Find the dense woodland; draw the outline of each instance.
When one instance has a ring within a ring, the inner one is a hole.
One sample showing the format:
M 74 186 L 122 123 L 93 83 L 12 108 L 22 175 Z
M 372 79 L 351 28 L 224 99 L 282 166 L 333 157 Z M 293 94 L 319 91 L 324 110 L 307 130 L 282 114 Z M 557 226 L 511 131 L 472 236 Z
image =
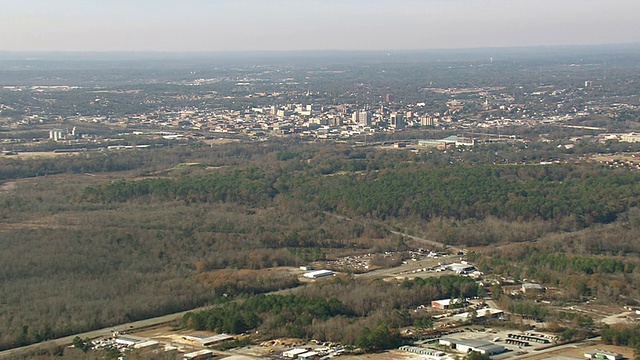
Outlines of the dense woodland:
M 388 231 L 392 229 L 426 237 L 447 244 L 474 248 L 469 257 L 485 271 L 515 278 L 537 279 L 548 286 L 564 287 L 566 302 L 595 297 L 607 303 L 625 303 L 639 296 L 639 250 L 634 237 L 639 226 L 640 174 L 628 170 L 605 168 L 594 162 L 584 161 L 550 165 L 505 165 L 496 159 L 512 154 L 532 160 L 540 150 L 559 158 L 573 155 L 552 146 L 488 145 L 470 151 L 412 153 L 333 144 L 275 141 L 263 143 L 234 143 L 210 147 L 199 144 L 122 152 L 90 152 L 47 159 L 0 158 L 0 234 L 3 250 L 0 254 L 0 349 L 219 302 L 223 294 L 240 300 L 219 306 L 226 311 L 239 313 L 230 324 L 216 318 L 215 312 L 186 317 L 184 326 L 240 331 L 257 328 L 266 334 L 326 338 L 375 347 L 370 340 L 384 333 L 393 339 L 399 326 L 425 323 L 405 310 L 440 297 L 481 295 L 474 283 L 446 283 L 448 278 L 424 282 L 389 282 L 343 279 L 295 289 L 295 297 L 282 299 L 296 304 L 291 313 L 302 312 L 299 322 L 242 308 L 253 301 L 277 301 L 254 295 L 299 286 L 298 279 L 284 268 L 348 254 L 422 247 Z M 540 313 L 566 326 L 589 322 L 557 313 Z M 524 313 L 534 312 L 511 299 L 496 298 L 512 311 Z M 332 307 L 322 317 L 305 306 Z
M 368 336 L 366 332 L 376 328 L 389 329 L 388 335 L 398 334 L 398 327 L 413 325 L 423 320 L 424 315 L 410 310 L 434 300 L 444 298 L 470 298 L 482 295 L 482 291 L 472 279 L 450 275 L 437 278 L 404 281 L 400 285 L 383 281 L 361 282 L 339 279 L 297 289 L 296 295 L 282 296 L 273 295 L 269 296 L 260 295 L 247 298 L 205 311 L 186 314 L 182 320 L 182 326 L 189 328 L 239 334 L 257 328 L 264 339 L 279 337 L 295 337 L 309 339 L 322 339 L 350 344 L 363 345 L 358 343 Z M 364 348 L 377 349 L 397 347 L 397 340 L 385 345 L 384 340 L 380 339 L 381 343 L 372 340 Z

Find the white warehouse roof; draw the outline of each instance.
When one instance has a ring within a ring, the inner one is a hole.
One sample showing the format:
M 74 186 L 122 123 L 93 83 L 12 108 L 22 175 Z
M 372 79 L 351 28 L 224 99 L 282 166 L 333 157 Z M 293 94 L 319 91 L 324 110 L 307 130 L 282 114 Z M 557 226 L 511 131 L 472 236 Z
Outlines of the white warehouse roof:
M 306 273 L 302 276 L 313 279 L 317 278 L 329 276 L 333 276 L 334 274 L 334 272 L 330 270 L 316 270 L 318 271 L 314 271 Z

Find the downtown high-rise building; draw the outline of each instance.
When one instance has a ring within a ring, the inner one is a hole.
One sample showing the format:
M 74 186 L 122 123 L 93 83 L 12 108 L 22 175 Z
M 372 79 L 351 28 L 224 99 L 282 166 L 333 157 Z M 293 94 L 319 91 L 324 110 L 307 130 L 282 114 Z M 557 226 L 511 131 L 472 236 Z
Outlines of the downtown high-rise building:
M 352 114 L 352 121 L 357 124 L 363 126 L 370 126 L 372 122 L 372 117 L 371 112 L 364 110 L 360 110 L 362 111 L 357 111 Z

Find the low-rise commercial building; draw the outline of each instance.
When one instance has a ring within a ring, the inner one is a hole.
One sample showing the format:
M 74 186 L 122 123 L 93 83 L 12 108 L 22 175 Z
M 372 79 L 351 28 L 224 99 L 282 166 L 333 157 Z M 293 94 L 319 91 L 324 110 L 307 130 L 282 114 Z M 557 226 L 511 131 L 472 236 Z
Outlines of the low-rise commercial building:
M 620 360 L 624 358 L 621 354 L 616 353 L 608 351 L 597 349 L 593 350 L 595 351 L 584 352 L 584 357 L 588 359 L 595 359 L 616 360 Z
M 488 341 L 475 339 L 463 339 L 445 338 L 441 338 L 439 341 L 440 345 L 448 346 L 457 351 L 463 353 L 468 353 L 474 351 L 483 354 L 489 355 L 493 355 L 502 353 L 506 351 L 505 347 Z
M 447 309 L 464 307 L 467 303 L 467 302 L 468 301 L 457 298 L 453 299 L 449 299 L 437 300 L 432 301 L 431 306 L 434 308 L 446 310 Z
M 213 352 L 210 350 L 200 350 L 193 352 L 184 354 L 183 356 L 183 360 L 205 360 L 213 358 L 214 356 Z
M 282 356 L 286 358 L 296 359 L 297 358 L 301 355 L 306 353 L 310 351 L 309 350 L 304 348 L 296 348 L 289 350 L 282 353 Z
M 325 277 L 334 276 L 335 274 L 333 271 L 329 270 L 316 270 L 318 271 L 314 271 L 303 274 L 304 277 L 312 279 L 316 279 Z

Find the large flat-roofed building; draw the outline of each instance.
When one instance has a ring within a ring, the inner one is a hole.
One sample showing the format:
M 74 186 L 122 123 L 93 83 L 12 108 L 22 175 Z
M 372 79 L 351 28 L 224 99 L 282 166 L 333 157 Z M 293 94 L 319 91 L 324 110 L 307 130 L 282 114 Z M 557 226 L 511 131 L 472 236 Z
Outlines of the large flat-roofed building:
M 440 149 L 446 149 L 461 146 L 475 146 L 475 139 L 467 137 L 453 135 L 443 139 L 435 140 L 432 139 L 422 140 L 419 141 L 419 146 L 436 147 Z
M 475 270 L 475 266 L 467 263 L 454 263 L 447 265 L 447 269 L 448 268 L 455 272 L 459 274 L 465 274 L 471 272 Z
M 154 340 L 147 340 L 149 341 L 145 341 L 134 344 L 133 347 L 135 349 L 154 349 L 159 347 L 159 342 Z
M 315 270 L 317 271 L 308 272 L 302 275 L 304 276 L 304 277 L 312 279 L 316 279 L 325 277 L 334 276 L 335 274 L 333 271 L 329 270 Z
M 413 346 L 403 346 L 398 349 L 405 351 L 413 353 L 423 355 L 424 360 L 442 360 L 447 357 L 446 353 L 440 350 L 419 347 Z
M 282 353 L 282 356 L 286 358 L 290 358 L 293 359 L 297 358 L 302 354 L 309 352 L 309 350 L 304 348 L 296 348 L 289 350 Z
M 497 309 L 487 308 L 482 309 L 477 309 L 475 317 L 478 318 L 488 318 L 486 319 L 503 316 L 504 311 Z M 462 313 L 453 315 L 452 318 L 459 321 L 461 320 L 463 321 L 468 319 L 472 317 L 471 312 L 464 312 Z
M 217 344 L 226 341 L 233 340 L 234 338 L 233 336 L 225 334 L 220 334 L 208 337 L 199 339 L 198 342 L 203 346 L 208 346 Z
M 318 353 L 314 351 L 308 351 L 308 352 L 298 355 L 298 359 L 303 360 L 314 360 L 319 358 L 319 353 Z
M 619 360 L 625 358 L 620 354 L 608 351 L 597 349 L 593 350 L 595 351 L 584 352 L 584 357 L 588 359 L 598 359 L 615 360 Z
M 506 351 L 505 347 L 488 341 L 475 339 L 464 339 L 446 338 L 442 338 L 438 341 L 440 345 L 448 346 L 462 353 L 468 353 L 472 351 L 487 355 L 493 355 L 502 353 Z
M 527 293 L 540 293 L 544 292 L 544 288 L 539 284 L 535 283 L 523 283 L 521 287 L 522 292 L 526 294 Z
M 454 298 L 456 299 L 450 299 L 436 300 L 432 301 L 431 306 L 434 308 L 446 310 L 446 309 L 455 308 L 459 308 L 464 306 L 468 303 L 465 299 L 464 301 L 458 298 Z
M 187 335 L 183 337 L 186 340 L 192 341 L 192 342 L 196 343 L 201 346 L 209 346 L 217 344 L 226 341 L 233 340 L 234 338 L 233 336 L 225 334 L 216 334 L 218 335 L 209 336 Z
M 200 350 L 194 352 L 188 353 L 183 355 L 183 360 L 205 360 L 213 358 L 214 356 L 213 352 L 210 350 Z
M 116 344 L 117 344 L 128 347 L 133 346 L 138 343 L 146 341 L 146 340 L 141 338 L 130 336 L 117 336 L 115 340 Z

